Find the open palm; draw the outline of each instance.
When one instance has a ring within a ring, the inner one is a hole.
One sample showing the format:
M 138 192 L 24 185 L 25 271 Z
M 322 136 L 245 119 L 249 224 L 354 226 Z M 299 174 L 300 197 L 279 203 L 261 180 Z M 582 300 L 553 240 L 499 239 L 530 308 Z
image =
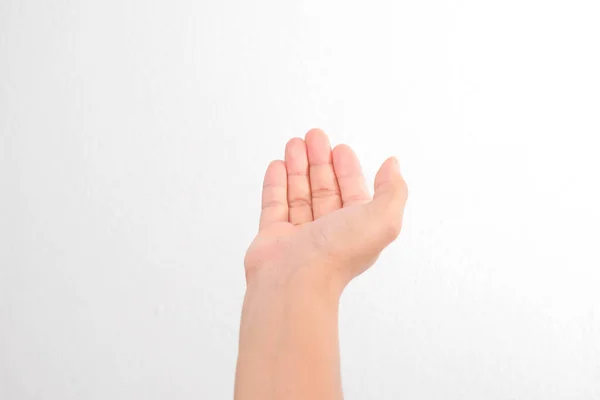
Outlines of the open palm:
M 285 149 L 285 161 L 277 160 L 270 163 L 265 174 L 262 196 L 262 210 L 259 226 L 259 232 L 246 254 L 245 264 L 248 281 L 261 269 L 286 269 L 290 271 L 316 266 L 326 273 L 338 273 L 348 281 L 369 267 L 385 247 L 397 237 L 400 231 L 404 206 L 407 198 L 407 187 L 400 174 L 397 160 L 393 157 L 386 160 L 375 177 L 375 194 L 373 199 L 367 187 L 359 161 L 352 149 L 345 145 L 338 145 L 332 150 L 327 134 L 317 128 L 307 132 L 305 139 L 295 138 L 288 142 Z

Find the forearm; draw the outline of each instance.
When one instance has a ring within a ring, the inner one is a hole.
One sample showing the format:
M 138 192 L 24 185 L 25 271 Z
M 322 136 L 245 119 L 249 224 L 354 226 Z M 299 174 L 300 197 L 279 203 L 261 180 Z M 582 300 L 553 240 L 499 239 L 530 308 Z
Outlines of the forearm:
M 313 129 L 307 133 L 305 139 L 295 138 L 288 142 L 285 149 L 285 161 L 275 160 L 268 165 L 263 184 L 262 208 L 258 232 L 244 258 L 247 288 L 242 315 L 235 393 L 235 400 L 342 400 L 339 358 L 338 333 L 338 304 L 343 288 L 355 277 L 369 268 L 384 248 L 397 237 L 400 231 L 407 190 L 396 159 L 392 157 L 385 161 L 375 176 L 375 194 L 371 198 L 358 159 L 349 146 L 341 145 L 332 150 L 328 137 L 321 130 Z
M 283 283 L 278 283 L 268 279 L 258 279 L 248 287 L 244 302 L 240 332 L 239 356 L 236 377 L 235 400 L 289 400 L 296 399 L 335 400 L 342 399 L 339 362 L 338 327 L 338 309 L 340 289 L 325 285 L 315 285 L 311 282 L 290 279 Z

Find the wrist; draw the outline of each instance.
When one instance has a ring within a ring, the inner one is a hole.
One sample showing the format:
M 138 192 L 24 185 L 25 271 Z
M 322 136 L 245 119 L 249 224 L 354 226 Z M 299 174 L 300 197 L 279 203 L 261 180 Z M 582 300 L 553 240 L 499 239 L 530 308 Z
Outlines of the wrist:
M 247 274 L 247 296 L 256 293 L 291 296 L 309 296 L 330 303 L 337 303 L 345 287 L 349 281 L 339 270 L 333 270 L 323 265 L 316 265 L 296 267 L 288 267 L 280 265 L 265 265 L 254 270 L 252 274 Z
M 339 300 L 342 289 L 327 275 L 298 271 L 293 274 L 283 274 L 287 267 L 280 264 L 278 270 L 263 268 L 256 270 L 249 281 L 241 315 L 238 367 L 236 382 L 236 392 L 254 393 L 252 398 L 275 399 L 287 397 L 291 391 L 303 398 L 320 399 L 334 399 L 341 390 L 339 379 L 339 345 L 337 339 Z

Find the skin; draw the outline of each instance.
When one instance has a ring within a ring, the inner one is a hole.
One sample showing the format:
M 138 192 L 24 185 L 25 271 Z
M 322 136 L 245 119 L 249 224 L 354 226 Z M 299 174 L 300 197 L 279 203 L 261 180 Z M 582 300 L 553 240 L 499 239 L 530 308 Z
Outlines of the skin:
M 235 391 L 235 400 L 293 400 L 297 399 L 334 400 L 342 399 L 338 337 L 338 312 L 340 296 L 348 283 L 371 266 L 384 248 L 397 238 L 401 229 L 403 212 L 408 192 L 396 159 L 392 157 L 384 162 L 376 175 L 374 196 L 370 196 L 358 159 L 350 147 L 340 144 L 332 150 L 327 136 L 321 129 L 311 129 L 304 138 L 292 138 L 285 147 L 285 160 L 275 160 L 269 164 L 264 179 L 259 232 L 246 253 L 245 266 L 247 289 L 242 311 Z

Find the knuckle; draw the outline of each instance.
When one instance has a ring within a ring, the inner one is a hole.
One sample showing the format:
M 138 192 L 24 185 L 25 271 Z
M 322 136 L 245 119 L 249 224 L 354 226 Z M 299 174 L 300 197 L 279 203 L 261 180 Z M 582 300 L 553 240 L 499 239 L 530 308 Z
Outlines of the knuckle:
M 312 189 L 311 193 L 313 198 L 325 198 L 337 196 L 339 197 L 340 195 L 339 189 L 335 188 L 327 187 L 319 187 L 321 188 L 316 188 Z
M 290 199 L 288 202 L 290 208 L 311 207 L 311 203 L 309 199 L 301 197 L 297 197 Z
M 270 200 L 268 201 L 264 201 L 262 205 L 262 208 L 265 209 L 281 207 L 285 207 L 285 203 L 281 201 L 277 200 Z
M 301 170 L 303 171 L 288 172 L 288 177 L 293 178 L 307 178 L 309 175 L 308 171 L 307 171 Z
M 401 231 L 401 221 L 394 220 L 390 219 L 383 225 L 383 235 L 385 240 L 390 242 L 395 240 L 399 235 Z
M 408 190 L 408 186 L 405 180 L 403 179 L 402 178 L 400 185 L 400 191 L 403 198 L 406 199 L 408 198 L 409 191 Z
M 348 195 L 343 199 L 344 207 L 347 207 L 352 205 L 364 203 L 370 200 L 369 199 L 369 198 L 362 194 L 356 194 L 352 195 Z

